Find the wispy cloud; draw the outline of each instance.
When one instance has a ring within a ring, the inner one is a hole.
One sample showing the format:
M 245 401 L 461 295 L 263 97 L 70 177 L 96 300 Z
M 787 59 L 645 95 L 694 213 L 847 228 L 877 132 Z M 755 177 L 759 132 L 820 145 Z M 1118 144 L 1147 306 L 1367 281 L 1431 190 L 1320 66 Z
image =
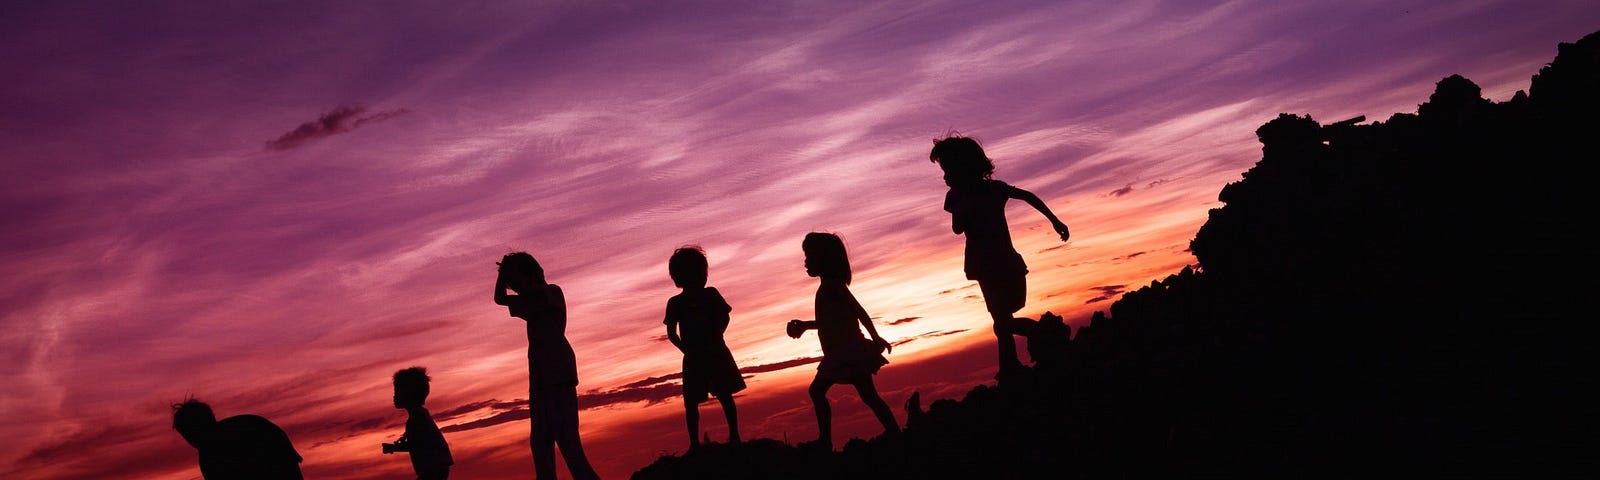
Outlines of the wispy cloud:
M 946 336 L 960 333 L 968 331 L 970 329 L 954 329 L 956 330 L 941 331 L 937 330 L 928 332 L 911 337 L 905 338 L 891 342 L 891 345 L 898 346 L 905 344 L 910 343 L 919 339 L 932 338 Z
M 781 320 L 810 317 L 815 280 L 805 275 L 798 240 L 811 229 L 843 232 L 858 276 L 851 291 L 899 337 L 894 367 L 936 379 L 987 379 L 982 362 L 937 363 L 953 348 L 974 345 L 988 321 L 975 285 L 961 274 L 962 237 L 951 233 L 938 169 L 925 159 L 930 140 L 951 128 L 985 139 L 1000 178 L 1036 192 L 1073 228 L 1073 243 L 1062 244 L 1026 205 L 1008 206 L 1014 241 L 1030 267 L 1028 317 L 1048 309 L 1078 321 L 1124 292 L 1194 260 L 1183 248 L 1224 186 L 1260 157 L 1252 129 L 1281 112 L 1310 113 L 1325 121 L 1414 109 L 1441 76 L 1460 72 L 1494 93 L 1519 89 L 1556 48 L 1600 24 L 1593 1 L 1377 2 L 994 2 L 977 7 L 913 0 L 858 5 L 823 1 L 754 6 L 573 3 L 562 8 L 511 2 L 478 8 L 381 9 L 335 2 L 308 4 L 308 15 L 274 15 L 271 7 L 163 5 L 115 12 L 64 2 L 32 2 L 0 14 L 0 57 L 22 62 L 0 96 L 0 200 L 10 213 L 0 223 L 0 289 L 0 356 L 18 368 L 0 377 L 16 393 L 0 397 L 0 436 L 24 442 L 0 453 L 0 477 L 194 476 L 192 451 L 170 432 L 165 405 L 189 393 L 216 400 L 215 408 L 269 415 L 321 459 L 367 459 L 377 432 L 394 426 L 388 375 L 414 363 L 436 372 L 440 424 L 463 434 L 460 454 L 525 467 L 526 441 L 482 428 L 526 418 L 523 323 L 487 300 L 495 258 L 513 249 L 532 251 L 569 296 L 569 337 L 578 355 L 588 424 L 631 433 L 643 421 L 681 437 L 681 408 L 658 408 L 680 391 L 676 350 L 662 342 L 661 309 L 673 292 L 664 261 L 683 242 L 707 246 L 713 282 L 736 309 L 726 340 L 755 376 L 749 397 L 802 388 L 818 345 L 782 336 Z M 611 439 L 592 444 L 604 476 L 623 477 L 660 446 Z M 803 406 L 766 424 L 775 434 L 814 420 Z M 122 415 L 130 402 L 162 407 Z M 71 454 L 99 450 L 91 466 Z M 323 478 L 371 478 L 371 470 Z M 264 148 L 275 162 L 251 162 Z
M 1098 295 L 1087 300 L 1083 303 L 1096 303 L 1108 301 L 1113 299 L 1125 292 L 1126 285 L 1110 285 L 1108 286 L 1101 286 L 1093 287 L 1092 290 L 1099 291 Z
M 303 123 L 292 130 L 283 134 L 276 139 L 266 142 L 266 149 L 271 150 L 285 150 L 297 147 L 309 141 L 348 132 L 368 124 L 379 122 L 408 113 L 408 109 L 398 109 L 368 113 L 366 107 L 359 105 L 338 106 L 330 111 L 321 115 L 318 119 Z

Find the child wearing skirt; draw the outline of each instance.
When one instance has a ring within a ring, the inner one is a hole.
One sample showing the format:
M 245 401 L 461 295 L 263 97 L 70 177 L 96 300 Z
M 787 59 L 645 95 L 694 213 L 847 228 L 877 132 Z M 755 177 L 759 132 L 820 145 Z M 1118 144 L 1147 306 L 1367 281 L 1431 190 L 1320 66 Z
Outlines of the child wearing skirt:
M 807 274 L 821 279 L 815 298 L 815 320 L 807 321 L 796 319 L 788 322 L 786 334 L 797 339 L 807 330 L 817 330 L 823 356 L 809 390 L 818 422 L 819 435 L 816 441 L 805 443 L 832 451 L 831 424 L 831 409 L 826 394 L 833 384 L 852 384 L 862 399 L 882 424 L 887 435 L 899 435 L 900 429 L 889 407 L 876 390 L 873 377 L 888 361 L 882 354 L 892 350 L 892 346 L 877 333 L 870 317 L 848 289 L 852 277 L 847 254 L 841 239 L 835 234 L 814 232 L 807 235 L 802 243 Z M 858 323 L 870 336 L 870 340 L 862 335 Z

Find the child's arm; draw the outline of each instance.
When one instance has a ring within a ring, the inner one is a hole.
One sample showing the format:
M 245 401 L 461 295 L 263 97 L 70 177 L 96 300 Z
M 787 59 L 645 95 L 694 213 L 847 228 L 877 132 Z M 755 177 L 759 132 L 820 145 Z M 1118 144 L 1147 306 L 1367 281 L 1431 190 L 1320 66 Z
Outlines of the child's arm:
M 846 291 L 846 297 L 853 307 L 854 314 L 867 331 L 871 339 L 884 347 L 886 353 L 892 351 L 892 345 L 879 335 L 874 326 L 869 315 L 851 293 Z
M 1037 210 L 1042 214 L 1051 222 L 1052 226 L 1063 242 L 1068 241 L 1070 237 L 1068 227 L 1056 217 L 1046 204 L 1034 194 L 1026 190 L 1013 186 L 1008 191 L 1008 197 L 1022 200 Z
M 666 326 L 668 339 L 682 354 L 684 351 L 682 339 L 677 330 L 677 323 L 672 317 L 671 308 L 669 303 L 667 318 L 664 322 Z
M 730 314 L 731 308 L 726 301 L 714 287 L 708 287 L 707 291 L 714 300 L 708 307 L 713 309 L 712 315 L 716 323 L 716 331 L 720 337 L 725 331 L 730 322 L 731 318 Z
M 503 270 L 497 273 L 495 284 L 494 300 L 496 304 L 504 306 L 509 305 L 511 295 L 506 294 L 507 287 L 503 273 Z
M 955 193 L 953 191 L 947 194 L 944 209 L 951 213 L 951 226 L 953 233 L 959 235 L 964 233 L 965 229 L 965 221 L 964 215 L 959 213 L 953 208 L 951 196 Z
M 402 434 L 397 440 L 392 443 L 382 444 L 382 450 L 384 454 L 391 454 L 397 452 L 404 452 L 408 453 L 412 451 L 410 447 L 409 437 L 405 434 Z
M 556 319 L 565 319 L 567 314 L 564 292 L 558 285 L 552 284 L 546 284 L 545 289 L 546 300 L 553 307 Z
M 804 332 L 804 331 L 817 328 L 817 324 L 815 320 L 807 320 L 791 319 L 786 325 L 786 333 L 793 338 L 799 338 Z

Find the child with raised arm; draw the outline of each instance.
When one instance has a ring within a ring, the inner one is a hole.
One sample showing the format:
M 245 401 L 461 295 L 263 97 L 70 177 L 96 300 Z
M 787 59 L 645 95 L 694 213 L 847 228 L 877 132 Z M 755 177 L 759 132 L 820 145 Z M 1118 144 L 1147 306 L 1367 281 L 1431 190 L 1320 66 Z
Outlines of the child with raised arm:
M 993 330 L 998 340 L 999 370 L 995 378 L 1005 378 L 1021 367 L 1013 335 L 1017 326 L 1031 321 L 1027 319 L 1015 319 L 1013 315 L 1025 305 L 1027 266 L 1013 246 L 1005 213 L 1005 203 L 1011 199 L 1023 200 L 1048 219 L 1063 243 L 1070 238 L 1068 227 L 1058 219 L 1044 202 L 1031 192 L 991 178 L 995 167 L 977 141 L 969 137 L 953 135 L 935 141 L 929 155 L 930 161 L 938 163 L 944 173 L 943 179 L 949 188 L 943 208 L 951 214 L 953 232 L 966 238 L 964 267 L 966 278 L 977 281 L 993 322 Z
M 731 308 L 715 288 L 706 286 L 708 278 L 708 262 L 703 249 L 691 245 L 678 248 L 669 259 L 669 274 L 674 284 L 683 291 L 669 299 L 664 320 L 668 338 L 682 353 L 682 382 L 685 411 L 691 450 L 699 446 L 699 404 L 708 400 L 708 394 L 714 394 L 722 406 L 729 429 L 728 443 L 740 443 L 734 393 L 744 390 L 746 386 L 733 357 L 723 338 L 723 334 L 730 320 Z
M 505 255 L 500 261 L 494 296 L 495 303 L 506 306 L 511 316 L 525 320 L 529 349 L 529 404 L 531 429 L 530 442 L 537 479 L 554 480 L 556 475 L 554 454 L 557 444 L 573 479 L 588 480 L 599 478 L 585 456 L 579 436 L 578 409 L 576 401 L 577 376 L 575 354 L 564 333 L 567 322 L 567 310 L 563 290 L 557 285 L 547 283 L 542 268 L 532 256 L 524 251 Z M 505 293 L 508 288 L 516 294 Z
M 428 411 L 423 406 L 430 389 L 430 379 L 423 367 L 410 367 L 396 372 L 393 376 L 394 396 L 394 407 L 406 410 L 408 416 L 403 434 L 396 442 L 383 444 L 382 453 L 408 452 L 417 480 L 447 480 L 453 460 L 447 442 Z
M 888 435 L 898 435 L 901 430 L 888 406 L 876 390 L 873 377 L 888 360 L 881 354 L 892 350 L 892 346 L 877 333 L 870 317 L 848 289 L 851 278 L 851 270 L 843 241 L 835 234 L 814 232 L 806 235 L 802 243 L 807 274 L 821 280 L 815 296 L 815 320 L 807 321 L 797 319 L 787 322 L 786 333 L 793 338 L 799 338 L 805 330 L 816 329 L 823 354 L 809 391 L 819 426 L 819 436 L 816 441 L 807 443 L 831 451 L 831 410 L 826 395 L 832 385 L 842 383 L 853 385 L 864 402 L 874 413 Z M 866 330 L 871 339 L 863 337 L 858 324 Z

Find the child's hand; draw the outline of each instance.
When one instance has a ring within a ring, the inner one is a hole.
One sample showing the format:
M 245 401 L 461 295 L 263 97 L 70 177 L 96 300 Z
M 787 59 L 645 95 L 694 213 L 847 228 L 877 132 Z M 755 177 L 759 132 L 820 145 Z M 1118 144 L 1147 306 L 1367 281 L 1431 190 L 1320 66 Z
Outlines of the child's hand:
M 891 344 L 881 337 L 878 337 L 873 339 L 875 343 L 882 347 L 884 349 L 884 353 L 890 353 L 892 350 L 892 344 Z
M 793 319 L 788 322 L 786 326 L 786 334 L 792 338 L 799 339 L 805 330 L 804 326 L 801 321 L 797 319 Z

